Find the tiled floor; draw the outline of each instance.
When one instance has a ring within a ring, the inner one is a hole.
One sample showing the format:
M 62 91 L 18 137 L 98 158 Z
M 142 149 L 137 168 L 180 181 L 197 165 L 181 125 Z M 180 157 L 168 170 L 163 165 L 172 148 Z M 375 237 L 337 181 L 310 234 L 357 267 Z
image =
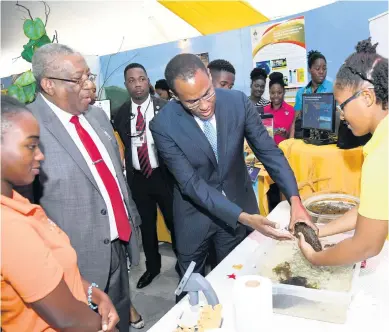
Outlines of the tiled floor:
M 135 307 L 145 320 L 146 326 L 141 330 L 130 328 L 129 332 L 142 331 L 146 331 L 156 323 L 175 303 L 175 297 L 174 292 L 178 284 L 179 280 L 178 276 L 175 270 L 176 259 L 170 245 L 168 244 L 161 244 L 159 247 L 159 251 L 162 257 L 162 263 L 161 274 L 155 278 L 150 285 L 142 289 L 137 289 L 136 285 L 140 277 L 145 271 L 145 260 L 143 252 L 141 255 L 141 264 L 136 267 L 131 267 L 130 276 L 130 288 L 132 300 Z

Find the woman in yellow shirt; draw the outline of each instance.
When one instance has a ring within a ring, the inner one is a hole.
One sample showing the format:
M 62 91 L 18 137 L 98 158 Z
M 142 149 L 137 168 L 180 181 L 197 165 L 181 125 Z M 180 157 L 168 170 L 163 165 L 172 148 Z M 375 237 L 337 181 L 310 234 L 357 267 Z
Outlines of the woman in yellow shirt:
M 334 92 L 341 115 L 348 123 L 349 127 L 356 136 L 362 136 L 371 132 L 373 136 L 363 149 L 365 159 L 362 167 L 360 205 L 350 211 L 340 218 L 319 229 L 319 236 L 323 237 L 355 229 L 353 237 L 349 238 L 326 250 L 316 253 L 311 246 L 305 242 L 303 235 L 299 233 L 299 245 L 304 256 L 314 265 L 322 265 L 326 266 L 350 264 L 370 258 L 380 253 L 388 234 L 388 203 L 389 199 L 388 190 L 388 59 L 376 54 L 376 45 L 372 45 L 370 39 L 358 43 L 355 53 L 348 57 L 338 72 L 334 86 Z
M 15 99 L 8 96 L 1 96 L 1 217 L 1 313 L 2 329 L 6 332 L 14 332 L 30 331 L 34 332 L 49 331 L 117 331 L 115 326 L 120 319 L 109 297 L 94 284 L 89 283 L 81 277 L 77 264 L 77 256 L 66 234 L 51 221 L 40 206 L 32 204 L 12 189 L 16 186 L 30 185 L 39 172 L 40 162 L 45 158 L 39 148 L 39 124 L 29 110 Z M 96 309 L 95 304 L 98 305 L 97 313 L 91 309 Z

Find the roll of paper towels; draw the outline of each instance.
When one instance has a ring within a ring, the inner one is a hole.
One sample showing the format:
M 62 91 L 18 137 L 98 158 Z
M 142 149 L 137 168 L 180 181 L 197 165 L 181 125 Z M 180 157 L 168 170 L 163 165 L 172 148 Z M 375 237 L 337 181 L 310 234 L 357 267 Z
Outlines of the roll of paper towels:
M 273 314 L 272 293 L 272 283 L 270 279 L 255 275 L 239 277 L 235 282 L 233 292 L 233 296 L 235 316 L 235 327 L 237 332 L 255 332 L 266 331 L 266 328 L 270 328 Z

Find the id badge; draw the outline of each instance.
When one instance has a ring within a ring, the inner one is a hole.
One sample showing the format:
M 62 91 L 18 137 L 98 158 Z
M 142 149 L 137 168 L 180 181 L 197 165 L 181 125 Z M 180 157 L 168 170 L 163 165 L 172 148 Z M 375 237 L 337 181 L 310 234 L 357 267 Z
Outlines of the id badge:
M 145 133 L 142 133 L 137 131 L 136 133 L 136 137 L 132 137 L 132 145 L 136 147 L 140 147 L 141 146 L 146 142 L 146 138 Z M 141 136 L 138 136 L 139 135 Z

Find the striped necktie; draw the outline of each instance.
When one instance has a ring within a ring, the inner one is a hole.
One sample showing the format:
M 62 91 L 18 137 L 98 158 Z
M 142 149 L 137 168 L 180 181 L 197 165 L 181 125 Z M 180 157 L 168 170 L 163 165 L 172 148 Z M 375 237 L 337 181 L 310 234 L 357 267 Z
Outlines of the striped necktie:
M 147 141 L 146 138 L 140 147 L 137 148 L 138 157 L 140 166 L 140 170 L 143 175 L 147 178 L 152 174 L 153 169 L 152 169 L 149 157 Z M 141 110 L 141 106 L 138 106 L 137 109 L 138 113 L 136 123 L 136 131 L 139 132 L 143 132 L 143 135 L 146 137 L 146 124 L 143 116 Z

